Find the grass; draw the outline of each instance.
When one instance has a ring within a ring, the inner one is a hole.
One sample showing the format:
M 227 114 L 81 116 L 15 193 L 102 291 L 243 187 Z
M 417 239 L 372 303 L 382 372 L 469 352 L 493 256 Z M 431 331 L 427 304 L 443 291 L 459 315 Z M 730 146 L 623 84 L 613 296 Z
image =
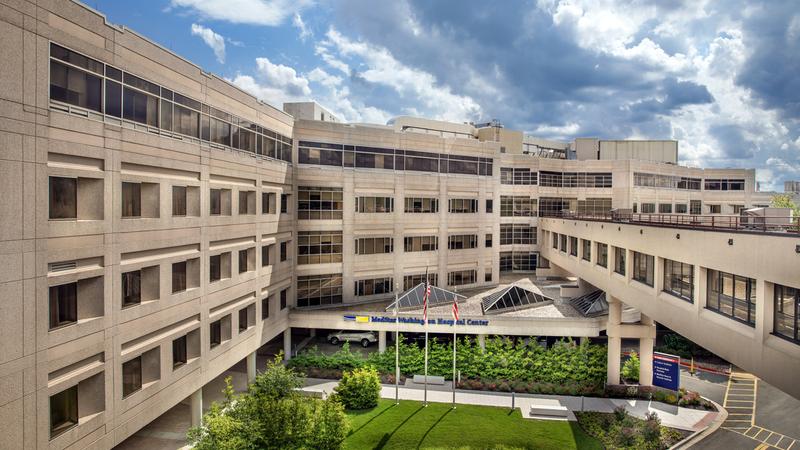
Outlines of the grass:
M 443 449 L 447 448 L 468 449 L 516 448 L 527 449 L 602 449 L 600 442 L 588 435 L 574 422 L 523 419 L 519 409 L 511 410 L 507 408 L 467 405 L 460 405 L 453 411 L 450 404 L 430 403 L 428 407 L 423 407 L 421 402 L 411 401 L 402 401 L 396 406 L 392 400 L 381 399 L 377 407 L 362 411 L 348 411 L 351 427 L 350 433 L 344 443 L 344 449 Z

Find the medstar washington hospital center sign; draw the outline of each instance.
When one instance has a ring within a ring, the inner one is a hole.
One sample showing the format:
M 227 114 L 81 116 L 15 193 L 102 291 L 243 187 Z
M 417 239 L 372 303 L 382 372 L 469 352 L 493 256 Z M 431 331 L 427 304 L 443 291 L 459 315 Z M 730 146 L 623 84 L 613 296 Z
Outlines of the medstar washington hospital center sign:
M 414 324 L 425 325 L 423 319 L 418 317 L 407 317 L 381 316 L 357 315 L 344 315 L 344 320 L 348 322 L 363 323 L 395 323 L 399 320 L 400 324 Z M 428 325 L 447 325 L 452 326 L 456 325 L 479 326 L 489 326 L 489 320 L 467 318 L 458 320 L 442 318 L 435 319 L 428 319 Z
M 680 360 L 679 356 L 656 352 L 653 352 L 653 385 L 675 391 L 679 389 Z

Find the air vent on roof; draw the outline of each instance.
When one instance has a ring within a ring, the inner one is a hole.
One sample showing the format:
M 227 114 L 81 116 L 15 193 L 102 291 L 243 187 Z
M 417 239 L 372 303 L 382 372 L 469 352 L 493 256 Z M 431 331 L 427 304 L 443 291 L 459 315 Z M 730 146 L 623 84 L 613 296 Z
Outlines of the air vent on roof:
M 70 270 L 75 269 L 77 265 L 76 261 L 68 261 L 64 262 L 50 263 L 49 266 L 49 272 L 57 272 Z

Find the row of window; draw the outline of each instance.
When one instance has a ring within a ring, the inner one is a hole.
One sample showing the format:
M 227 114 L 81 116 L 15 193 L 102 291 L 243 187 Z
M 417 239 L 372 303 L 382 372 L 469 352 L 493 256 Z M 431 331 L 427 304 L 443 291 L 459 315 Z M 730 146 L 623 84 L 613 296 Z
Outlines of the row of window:
M 612 174 L 603 172 L 599 173 L 585 172 L 575 173 L 577 172 L 565 172 L 539 171 L 539 185 L 545 187 L 563 187 L 568 188 L 572 187 L 591 188 L 612 188 Z
M 298 163 L 305 164 L 394 170 L 403 171 L 415 171 L 472 175 L 491 176 L 493 163 L 491 158 L 488 158 L 395 149 L 300 141 L 298 149 Z
M 573 198 L 541 197 L 539 200 L 539 215 L 543 217 L 551 216 L 552 217 L 558 217 L 568 213 L 575 213 L 585 215 L 593 215 L 608 214 L 612 207 L 612 198 L 588 198 L 581 200 Z
M 536 185 L 538 178 L 538 172 L 532 170 L 528 168 L 511 168 L 501 167 L 500 171 L 501 179 L 501 184 L 508 185 Z
M 500 224 L 500 245 L 533 245 L 537 243 L 537 228 L 524 224 Z
M 506 272 L 531 272 L 536 270 L 538 259 L 538 253 L 534 252 L 514 251 L 509 252 L 500 252 L 499 264 L 501 273 Z
M 666 175 L 654 174 L 650 173 L 634 172 L 634 186 L 641 187 L 648 187 L 674 189 L 685 190 L 701 190 L 701 179 L 688 177 Z
M 191 137 L 219 145 L 285 161 L 291 162 L 292 139 L 262 126 L 237 117 L 111 66 L 55 44 L 50 44 L 50 99 L 102 113 L 108 116 L 140 123 L 166 132 Z

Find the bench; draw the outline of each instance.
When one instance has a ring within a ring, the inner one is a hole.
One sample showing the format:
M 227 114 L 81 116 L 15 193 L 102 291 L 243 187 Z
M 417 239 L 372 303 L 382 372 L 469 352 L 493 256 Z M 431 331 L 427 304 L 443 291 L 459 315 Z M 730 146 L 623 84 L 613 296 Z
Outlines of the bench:
M 533 416 L 560 417 L 568 418 L 569 411 L 566 407 L 558 405 L 552 405 L 532 404 L 530 408 L 530 415 Z
M 445 378 L 441 376 L 427 376 L 427 380 L 427 384 L 434 385 L 445 385 Z M 417 384 L 424 384 L 426 380 L 426 377 L 423 375 L 413 375 L 413 382 Z

